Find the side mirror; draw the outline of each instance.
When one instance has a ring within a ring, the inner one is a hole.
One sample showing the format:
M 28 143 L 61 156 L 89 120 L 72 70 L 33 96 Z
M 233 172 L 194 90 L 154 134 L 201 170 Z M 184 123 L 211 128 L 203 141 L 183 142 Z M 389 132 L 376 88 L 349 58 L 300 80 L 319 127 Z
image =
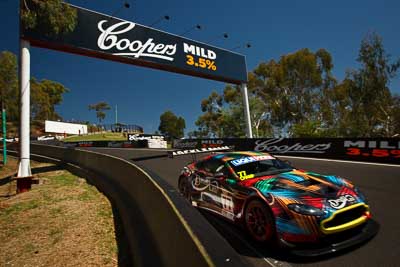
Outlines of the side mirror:
M 288 160 L 283 160 L 283 162 L 291 166 L 292 166 L 292 163 Z

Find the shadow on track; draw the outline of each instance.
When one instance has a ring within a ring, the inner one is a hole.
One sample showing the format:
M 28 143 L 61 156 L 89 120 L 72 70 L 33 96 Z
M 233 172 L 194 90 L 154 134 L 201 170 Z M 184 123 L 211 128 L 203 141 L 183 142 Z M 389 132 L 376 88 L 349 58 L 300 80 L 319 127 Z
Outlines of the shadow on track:
M 246 230 L 239 226 L 235 225 L 216 215 L 207 211 L 199 210 L 201 213 L 238 253 L 246 257 L 261 258 L 269 258 L 283 262 L 294 263 L 292 264 L 316 263 L 344 255 L 356 250 L 365 245 L 369 241 L 352 246 L 334 253 L 320 256 L 306 257 L 302 257 L 291 254 L 290 251 L 268 244 L 259 243 L 253 240 L 246 234 Z

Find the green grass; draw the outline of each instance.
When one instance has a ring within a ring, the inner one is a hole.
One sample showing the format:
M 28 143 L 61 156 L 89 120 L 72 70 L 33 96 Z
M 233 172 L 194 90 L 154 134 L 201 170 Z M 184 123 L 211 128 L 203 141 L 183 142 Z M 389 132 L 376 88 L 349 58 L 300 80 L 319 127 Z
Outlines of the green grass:
M 36 208 L 39 206 L 39 201 L 37 200 L 32 200 L 28 202 L 23 202 L 17 203 L 3 210 L 1 215 L 0 218 L 4 216 L 6 217 L 11 214 L 14 213 L 18 213 Z
M 74 185 L 78 182 L 77 177 L 68 172 L 64 172 L 64 173 L 57 176 L 52 177 L 54 184 L 58 185 L 59 186 L 69 186 Z
M 64 142 L 71 142 L 90 141 L 125 141 L 128 139 L 121 133 L 102 133 L 98 134 L 84 135 L 78 136 L 74 136 L 68 137 L 64 139 Z

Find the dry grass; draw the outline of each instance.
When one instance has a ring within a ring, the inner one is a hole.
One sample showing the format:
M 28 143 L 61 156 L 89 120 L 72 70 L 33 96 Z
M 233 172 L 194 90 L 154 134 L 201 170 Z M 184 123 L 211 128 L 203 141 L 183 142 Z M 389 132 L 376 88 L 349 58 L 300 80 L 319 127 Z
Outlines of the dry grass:
M 41 185 L 34 185 L 31 191 L 8 198 L 0 198 L 0 266 L 117 266 L 117 247 L 115 237 L 112 210 L 108 199 L 98 192 L 95 187 L 88 185 L 85 180 L 77 177 L 64 170 L 60 170 L 39 174 Z M 5 175 L 0 175 L 1 179 Z

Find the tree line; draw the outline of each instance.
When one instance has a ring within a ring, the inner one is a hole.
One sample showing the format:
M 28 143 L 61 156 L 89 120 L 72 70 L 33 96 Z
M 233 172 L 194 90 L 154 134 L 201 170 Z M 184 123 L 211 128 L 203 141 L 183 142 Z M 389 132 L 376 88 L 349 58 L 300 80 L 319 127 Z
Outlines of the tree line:
M 63 94 L 70 90 L 60 83 L 46 79 L 40 80 L 40 81 L 33 77 L 30 82 L 31 86 L 31 114 L 32 120 L 57 120 L 62 118 L 55 110 L 55 106 L 61 103 L 63 99 Z M 7 112 L 7 120 L 11 122 L 19 122 L 19 104 L 20 98 L 17 70 L 17 59 L 16 55 L 8 51 L 4 51 L 0 53 L 0 99 Z
M 248 75 L 248 91 L 253 133 L 255 137 L 390 137 L 400 133 L 400 96 L 392 94 L 389 88 L 390 82 L 395 76 L 400 66 L 400 58 L 393 62 L 384 49 L 382 38 L 377 33 L 370 33 L 362 40 L 357 59 L 360 67 L 356 69 L 347 70 L 344 80 L 340 82 L 332 75 L 333 63 L 332 55 L 324 48 L 314 52 L 306 48 L 280 57 L 278 61 L 273 59 L 267 62 L 262 62 L 252 71 Z M 245 129 L 242 98 L 239 86 L 227 85 L 221 94 L 213 91 L 208 98 L 201 100 L 201 113 L 196 122 L 197 130 L 188 133 L 189 137 L 245 137 Z

